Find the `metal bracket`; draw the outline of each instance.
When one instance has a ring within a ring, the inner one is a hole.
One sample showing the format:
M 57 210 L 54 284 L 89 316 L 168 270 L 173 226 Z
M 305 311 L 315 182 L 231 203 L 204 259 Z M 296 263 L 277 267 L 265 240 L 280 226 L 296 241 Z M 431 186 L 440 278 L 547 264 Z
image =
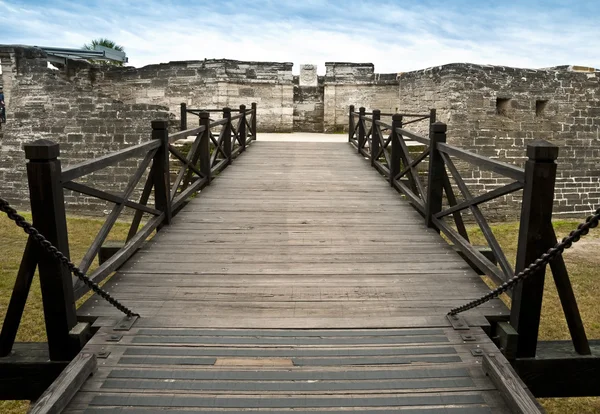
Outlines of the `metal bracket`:
M 118 342 L 122 339 L 123 335 L 112 334 L 105 340 L 108 342 Z
M 129 331 L 133 325 L 137 320 L 140 317 L 136 316 L 126 316 L 118 322 L 113 328 L 113 330 L 118 331 Z
M 474 335 L 470 334 L 461 334 L 461 338 L 463 341 L 470 342 L 476 341 L 476 337 Z
M 100 351 L 95 353 L 96 358 L 101 359 L 107 359 L 111 352 L 109 351 Z
M 475 348 L 471 349 L 472 356 L 483 356 L 484 354 L 483 349 L 479 348 Z
M 447 318 L 450 322 L 454 330 L 469 330 L 469 326 L 467 322 L 461 317 L 457 315 L 447 315 Z

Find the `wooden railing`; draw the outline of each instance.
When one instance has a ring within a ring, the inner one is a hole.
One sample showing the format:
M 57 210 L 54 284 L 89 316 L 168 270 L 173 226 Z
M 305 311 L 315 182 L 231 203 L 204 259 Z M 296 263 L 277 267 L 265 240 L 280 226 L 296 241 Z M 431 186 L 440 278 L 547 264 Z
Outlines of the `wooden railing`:
M 66 168 L 61 168 L 59 144 L 46 140 L 39 140 L 24 146 L 26 158 L 33 224 L 51 243 L 68 256 L 69 246 L 63 190 L 69 190 L 114 204 L 108 216 L 79 264 L 79 269 L 87 273 L 118 219 L 131 219 L 127 238 L 122 247 L 87 276 L 93 281 L 99 283 L 126 262 L 152 233 L 169 224 L 172 218 L 192 195 L 211 183 L 214 177 L 231 163 L 256 137 L 256 104 L 247 111 L 243 105 L 234 117 L 228 108 L 223 109 L 223 119 L 211 121 L 207 111 L 199 112 L 200 126 L 169 134 L 167 121 L 153 121 L 151 125 L 151 140 Z M 88 287 L 77 279 L 73 279 L 67 268 L 41 252 L 30 239 L 26 246 L 17 278 L 0 336 L 0 356 L 7 355 L 12 349 L 35 269 L 39 268 L 50 357 L 52 361 L 68 361 L 79 351 L 81 342 L 73 339 L 71 331 L 77 323 L 75 302 L 89 291 Z M 100 189 L 92 183 L 80 181 L 92 174 L 126 161 L 137 162 L 137 166 L 119 193 Z M 184 155 L 174 144 L 177 140 L 193 138 L 190 150 Z M 171 157 L 181 166 L 171 181 Z M 142 181 L 144 183 L 138 201 L 131 200 Z M 125 206 L 135 211 L 133 216 L 123 217 Z
M 389 167 L 393 155 L 391 152 L 392 132 L 392 125 L 381 120 L 382 117 L 396 117 L 395 128 L 401 128 L 407 125 L 423 121 L 427 121 L 431 124 L 435 122 L 435 109 L 433 109 L 427 114 L 415 114 L 407 113 L 399 114 L 383 113 L 376 109 L 371 112 L 366 112 L 365 108 L 361 107 L 358 112 L 353 111 L 355 106 L 351 105 L 349 115 L 348 140 L 357 148 L 358 152 L 366 157 L 371 159 L 371 165 L 375 167 L 380 173 L 389 178 Z M 414 143 L 427 144 L 426 139 L 407 131 L 407 138 L 412 139 Z M 403 154 L 410 158 L 410 154 L 408 148 Z
M 435 111 L 431 110 L 429 115 L 407 114 L 393 114 L 391 125 L 380 121 L 381 111 L 375 110 L 369 115 L 362 107 L 357 113 L 351 105 L 349 112 L 349 140 L 363 156 L 370 158 L 371 163 L 410 203 L 423 217 L 427 226 L 441 233 L 483 274 L 487 275 L 497 285 L 503 284 L 556 244 L 557 238 L 551 223 L 558 147 L 546 141 L 535 141 L 527 146 L 525 169 L 464 150 L 446 142 L 447 125 L 435 121 Z M 545 272 L 544 268 L 527 279 L 512 292 L 510 324 L 519 334 L 514 356 L 525 358 L 536 356 Z M 522 198 L 516 264 L 513 268 L 493 232 L 484 214 L 483 204 L 515 192 L 522 190 Z M 580 354 L 588 356 L 590 349 L 563 257 L 559 255 L 550 265 L 575 349 Z M 495 173 L 508 182 L 490 191 L 475 195 L 471 191 L 467 180 L 463 178 L 464 171 L 474 168 Z M 484 255 L 480 246 L 473 245 L 466 230 L 463 214 L 469 212 L 487 242 L 491 255 Z M 428 136 L 406 130 L 406 117 L 414 117 L 409 123 L 430 119 Z M 408 142 L 421 143 L 424 148 L 416 157 L 409 151 Z M 457 168 L 457 161 L 461 163 L 461 168 Z
M 198 109 L 188 108 L 186 103 L 180 103 L 180 130 L 184 131 L 188 129 L 187 114 L 191 114 L 199 117 L 202 112 L 213 113 L 223 112 L 225 117 L 225 112 L 227 109 L 231 113 L 239 113 L 239 115 L 232 116 L 232 121 L 237 120 L 237 124 L 231 126 L 231 133 L 237 138 L 233 140 L 232 148 L 234 156 L 241 151 L 237 148 L 246 144 L 243 143 L 252 140 L 256 140 L 256 121 L 257 103 L 252 103 L 249 109 L 244 105 L 240 105 L 238 109 L 234 109 L 224 108 L 223 110 L 215 109 Z M 215 119 L 209 118 L 213 123 Z

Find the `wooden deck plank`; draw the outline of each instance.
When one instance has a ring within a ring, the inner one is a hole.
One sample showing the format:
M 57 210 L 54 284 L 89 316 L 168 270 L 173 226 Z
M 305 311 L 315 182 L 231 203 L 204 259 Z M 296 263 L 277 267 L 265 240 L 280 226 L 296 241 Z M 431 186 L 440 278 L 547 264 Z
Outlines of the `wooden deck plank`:
M 334 143 L 270 143 L 258 141 L 184 208 L 171 222 L 133 256 L 104 287 L 142 316 L 129 331 L 113 331 L 120 314 L 95 295 L 80 308 L 80 315 L 93 319 L 98 330 L 83 351 L 104 355 L 98 361 L 98 372 L 84 384 L 67 409 L 66 413 L 142 413 L 241 412 L 251 408 L 263 412 L 332 413 L 356 409 L 368 413 L 509 413 L 500 393 L 481 368 L 483 354 L 499 352 L 484 332 L 490 325 L 486 317 L 507 318 L 507 308 L 498 299 L 463 314 L 470 326 L 470 341 L 450 327 L 445 312 L 488 291 L 484 283 L 437 233 L 425 227 L 421 216 L 347 145 Z

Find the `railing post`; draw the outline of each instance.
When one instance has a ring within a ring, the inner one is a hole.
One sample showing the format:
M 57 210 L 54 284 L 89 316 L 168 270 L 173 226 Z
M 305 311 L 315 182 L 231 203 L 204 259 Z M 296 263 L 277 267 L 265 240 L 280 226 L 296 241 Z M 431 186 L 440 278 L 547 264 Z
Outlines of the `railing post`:
M 257 126 L 256 128 L 257 122 L 257 105 L 254 101 L 251 105 L 253 115 L 252 116 L 252 121 L 251 125 L 252 133 L 252 139 L 255 140 L 257 139 Z
M 183 131 L 187 129 L 187 108 L 186 103 L 181 103 L 180 116 L 180 130 Z
M 224 131 L 223 132 L 223 141 L 222 143 L 226 159 L 227 157 L 227 165 L 231 164 L 232 160 L 232 140 L 231 117 L 231 109 L 226 106 L 223 110 L 223 118 L 228 120 L 223 126 Z
M 160 141 L 160 146 L 154 156 L 152 170 L 155 193 L 155 205 L 156 209 L 165 213 L 165 217 L 161 226 L 170 224 L 172 216 L 172 205 L 170 195 L 170 178 L 169 155 L 168 122 L 163 120 L 156 120 L 151 122 L 152 128 L 152 138 Z
M 354 117 L 353 113 L 355 109 L 354 105 L 350 105 L 349 108 L 349 114 L 348 133 L 348 141 L 351 142 L 353 137 L 354 129 Z
M 515 272 L 519 272 L 548 250 L 548 229 L 553 228 L 551 223 L 554 195 L 554 189 L 557 166 L 555 162 L 558 155 L 558 147 L 546 141 L 535 141 L 527 146 L 527 153 L 528 159 L 525 164 L 525 185 L 523 191 L 523 195 Z M 536 351 L 545 277 L 545 267 L 531 275 L 515 288 L 512 299 L 510 321 L 513 328 L 518 332 L 517 357 L 535 357 Z
M 63 254 L 70 257 L 63 189 L 61 181 L 61 164 L 59 159 L 59 144 L 46 140 L 39 140 L 23 146 L 28 160 L 27 171 L 33 225 Z M 38 265 L 50 359 L 54 361 L 68 361 L 79 351 L 79 344 L 69 336 L 69 332 L 77 323 L 72 276 L 64 265 L 36 245 L 34 257 L 36 257 Z
M 241 152 L 245 151 L 246 147 L 246 106 L 241 104 L 239 108 L 241 116 L 239 125 L 240 125 L 238 132 L 238 139 L 240 143 L 241 147 Z
M 205 128 L 200 139 L 199 150 L 199 154 L 200 170 L 203 175 L 207 177 L 208 185 L 212 181 L 210 159 L 210 131 L 209 124 L 210 126 L 209 112 L 200 112 L 199 116 L 199 120 L 200 126 L 204 126 Z
M 376 121 L 380 120 L 380 110 L 373 110 L 373 121 L 372 125 L 371 142 L 370 153 L 371 151 L 371 165 L 374 166 L 377 160 L 378 155 L 380 146 L 381 145 L 380 141 L 379 130 L 377 127 Z
M 364 119 L 365 113 L 365 108 L 360 106 L 359 111 L 359 116 L 358 137 L 358 152 L 360 155 L 362 149 L 364 145 L 365 137 Z
M 400 137 L 396 131 L 397 128 L 402 128 L 403 124 L 402 122 L 403 118 L 401 114 L 394 114 L 392 118 L 392 122 L 391 157 L 390 161 L 391 165 L 389 166 L 390 176 L 389 178 L 390 184 L 393 188 L 395 177 L 400 173 L 401 161 L 401 153 L 402 149 L 399 141 Z
M 425 220 L 427 227 L 435 228 L 432 220 L 434 215 L 440 212 L 442 208 L 445 168 L 444 162 L 437 148 L 438 143 L 445 143 L 446 139 L 447 125 L 440 122 L 436 122 L 430 125 L 430 146 L 427 195 L 425 210 Z

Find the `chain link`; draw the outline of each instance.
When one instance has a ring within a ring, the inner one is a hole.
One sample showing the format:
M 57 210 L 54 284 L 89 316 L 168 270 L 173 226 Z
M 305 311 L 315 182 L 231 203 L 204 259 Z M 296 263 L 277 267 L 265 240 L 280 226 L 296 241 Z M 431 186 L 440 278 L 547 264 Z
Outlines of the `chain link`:
M 520 282 L 547 264 L 557 256 L 562 254 L 564 250 L 570 248 L 572 244 L 578 242 L 581 236 L 587 235 L 590 229 L 598 226 L 600 219 L 600 207 L 592 215 L 587 217 L 585 222 L 578 225 L 577 229 L 573 231 L 566 237 L 520 272 L 509 280 L 480 298 L 458 307 L 452 309 L 448 314 L 452 316 L 465 311 L 472 309 L 485 303 L 514 287 Z
M 29 235 L 48 253 L 53 257 L 63 263 L 70 271 L 74 275 L 93 291 L 123 313 L 130 317 L 134 316 L 139 317 L 140 315 L 134 312 L 122 304 L 90 279 L 74 264 L 36 229 L 32 224 L 28 223 L 23 216 L 19 215 L 17 211 L 11 207 L 7 201 L 0 197 L 0 211 L 4 212 L 10 219 L 14 221 L 17 226 L 21 228 Z

